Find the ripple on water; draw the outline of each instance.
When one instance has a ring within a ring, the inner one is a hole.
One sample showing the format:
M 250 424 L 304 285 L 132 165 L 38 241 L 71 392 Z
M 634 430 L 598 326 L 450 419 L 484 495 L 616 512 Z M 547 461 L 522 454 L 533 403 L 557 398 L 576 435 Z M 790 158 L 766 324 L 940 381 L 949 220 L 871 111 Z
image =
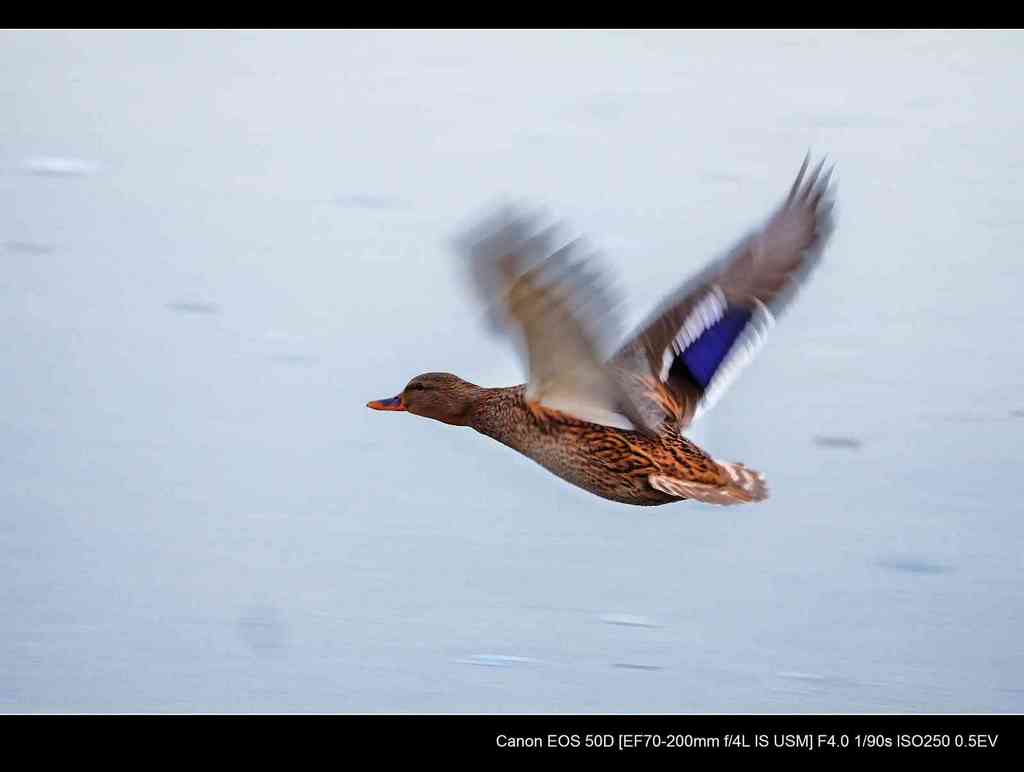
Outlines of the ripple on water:
M 489 667 L 512 667 L 536 664 L 539 660 L 527 657 L 493 654 L 479 654 L 456 660 L 457 663 Z
M 884 569 L 922 575 L 933 575 L 950 573 L 955 569 L 951 566 L 911 556 L 890 556 L 881 558 L 875 561 L 876 565 Z
M 18 254 L 36 256 L 50 254 L 56 250 L 52 245 L 34 242 L 12 240 L 4 243 L 4 251 L 13 254 Z
M 862 441 L 854 437 L 839 435 L 816 435 L 813 439 L 814 444 L 820 447 L 840 449 L 858 449 L 862 447 Z
M 286 622 L 277 608 L 267 605 L 255 605 L 248 608 L 238 619 L 236 629 L 238 636 L 253 652 L 262 655 L 279 653 L 288 647 L 288 630 Z
M 74 158 L 64 157 L 34 157 L 25 159 L 22 164 L 22 168 L 28 173 L 43 176 L 83 176 L 96 173 L 100 167 L 97 162 Z
M 166 304 L 167 309 L 175 313 L 188 314 L 197 314 L 214 315 L 220 313 L 220 307 L 214 303 L 199 301 L 189 301 L 174 301 Z
M 635 627 L 650 628 L 657 628 L 661 626 L 646 617 L 634 615 L 622 614 L 607 614 L 600 617 L 600 621 L 606 624 Z

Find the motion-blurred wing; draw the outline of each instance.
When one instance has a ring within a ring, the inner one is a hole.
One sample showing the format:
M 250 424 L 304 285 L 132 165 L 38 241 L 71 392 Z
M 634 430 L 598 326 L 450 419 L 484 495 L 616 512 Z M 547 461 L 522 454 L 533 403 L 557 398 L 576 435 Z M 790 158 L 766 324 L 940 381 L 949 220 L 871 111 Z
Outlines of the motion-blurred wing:
M 606 365 L 600 346 L 614 326 L 614 304 L 607 284 L 592 256 L 579 241 L 559 247 L 553 229 L 539 231 L 532 219 L 506 208 L 457 241 L 458 250 L 467 258 L 475 286 L 499 329 L 517 338 L 529 372 L 527 400 L 596 423 L 654 433 L 654 429 L 635 406 L 627 389 L 619 382 L 615 370 Z
M 612 359 L 616 364 L 634 373 L 659 381 L 679 404 L 680 430 L 712 406 L 746 363 L 757 353 L 777 315 L 786 307 L 802 283 L 818 263 L 833 226 L 829 181 L 832 170 L 823 175 L 821 162 L 805 180 L 809 158 L 803 164 L 787 198 L 766 224 L 736 245 L 724 258 L 714 262 L 671 294 L 660 309 Z

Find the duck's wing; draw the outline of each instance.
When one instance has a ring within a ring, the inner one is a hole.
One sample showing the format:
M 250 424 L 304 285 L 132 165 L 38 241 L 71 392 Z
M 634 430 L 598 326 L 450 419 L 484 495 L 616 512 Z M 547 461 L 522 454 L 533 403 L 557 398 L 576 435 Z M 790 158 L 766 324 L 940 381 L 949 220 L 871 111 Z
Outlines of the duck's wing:
M 656 428 L 637 407 L 629 391 L 619 379 L 619 372 L 607 365 L 602 343 L 608 339 L 615 324 L 615 306 L 609 285 L 588 249 L 578 240 L 561 246 L 554 229 L 540 229 L 535 218 L 506 207 L 457 239 L 456 248 L 466 259 L 475 288 L 489 312 L 496 329 L 516 339 L 529 374 L 526 395 L 529 402 L 592 422 L 655 434 Z
M 629 338 L 613 359 L 613 363 L 656 385 L 656 390 L 676 401 L 680 430 L 714 405 L 743 366 L 756 354 L 772 324 L 819 261 L 833 227 L 833 201 L 830 189 L 831 169 L 822 175 L 823 161 L 807 176 L 809 157 L 804 162 L 788 196 L 766 223 L 672 293 L 635 335 Z

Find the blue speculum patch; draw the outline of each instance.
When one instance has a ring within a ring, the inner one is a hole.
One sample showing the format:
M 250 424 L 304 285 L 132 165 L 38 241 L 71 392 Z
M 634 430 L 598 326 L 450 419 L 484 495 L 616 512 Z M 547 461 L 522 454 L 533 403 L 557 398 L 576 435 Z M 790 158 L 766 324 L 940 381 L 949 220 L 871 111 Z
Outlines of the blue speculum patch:
M 751 318 L 751 311 L 743 309 L 728 309 L 719 321 L 712 325 L 693 341 L 676 359 L 669 372 L 678 372 L 678 368 L 683 367 L 690 378 L 702 388 L 706 389 L 735 342 Z

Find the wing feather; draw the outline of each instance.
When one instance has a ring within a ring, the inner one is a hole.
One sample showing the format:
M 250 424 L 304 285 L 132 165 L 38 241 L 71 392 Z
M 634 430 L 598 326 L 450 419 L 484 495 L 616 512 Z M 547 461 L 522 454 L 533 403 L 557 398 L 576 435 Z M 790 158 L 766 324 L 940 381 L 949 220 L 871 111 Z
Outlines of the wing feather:
M 809 156 L 805 160 L 785 199 L 764 225 L 738 242 L 725 256 L 711 264 L 677 288 L 613 357 L 614 363 L 637 374 L 657 378 L 682 408 L 679 423 L 680 430 L 713 406 L 741 370 L 754 357 L 777 318 L 817 266 L 834 227 L 831 169 L 823 174 L 824 158 L 808 174 Z
M 655 434 L 656 428 L 639 409 L 614 368 L 608 366 L 601 344 L 610 339 L 615 323 L 615 300 L 592 252 L 579 240 L 559 245 L 556 228 L 538 229 L 537 220 L 511 209 L 503 209 L 457 241 L 458 250 L 467 258 L 474 284 L 497 329 L 516 338 L 528 371 L 527 399 L 586 420 Z

